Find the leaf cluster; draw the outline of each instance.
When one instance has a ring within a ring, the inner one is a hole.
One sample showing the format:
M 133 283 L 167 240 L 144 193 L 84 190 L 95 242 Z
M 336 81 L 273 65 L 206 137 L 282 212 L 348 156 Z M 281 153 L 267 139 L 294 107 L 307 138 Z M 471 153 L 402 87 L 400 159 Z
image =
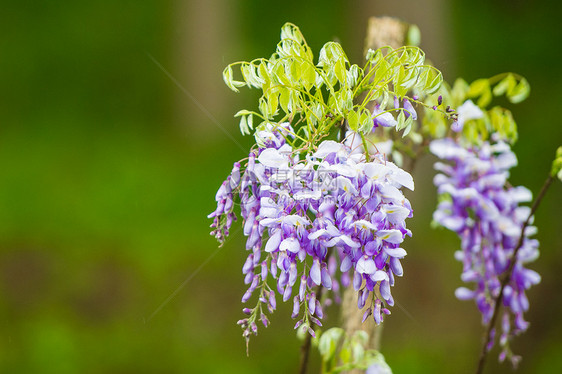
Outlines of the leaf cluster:
M 327 42 L 320 51 L 317 62 L 298 27 L 288 22 L 281 28 L 281 39 L 271 57 L 233 63 L 224 69 L 223 76 L 226 85 L 237 93 L 240 87 L 256 88 L 262 91 L 257 111 L 241 110 L 234 117 L 240 117 L 240 129 L 243 134 L 250 134 L 254 131 L 277 127 L 282 122 L 290 122 L 294 130 L 287 139 L 293 146 L 310 149 L 322 138 L 329 135 L 335 126 L 347 125 L 350 129 L 366 134 L 372 131 L 374 124 L 373 106 L 378 104 L 379 111 L 395 113 L 397 122 L 396 129 L 407 133 L 412 126 L 413 118 L 404 108 L 390 106 L 395 97 L 408 99 L 413 102 L 418 102 L 409 96 L 407 92 L 420 92 L 427 95 L 438 90 L 442 82 L 442 74 L 434 67 L 425 63 L 425 54 L 417 47 L 409 46 L 396 49 L 385 47 L 374 51 L 369 49 L 364 68 L 350 62 L 341 45 L 335 42 Z M 239 78 L 235 78 L 235 70 L 239 71 Z
M 462 132 L 463 137 L 470 143 L 477 144 L 482 141 L 486 141 L 494 134 L 499 139 L 513 143 L 517 140 L 517 125 L 513 118 L 511 111 L 498 105 L 488 108 L 494 97 L 504 96 L 512 103 L 518 103 L 527 98 L 530 92 L 530 86 L 525 78 L 513 73 L 504 73 L 488 78 L 478 79 L 469 84 L 464 80 L 460 78 L 455 81 L 452 87 L 445 82 L 436 93 L 427 97 L 425 102 L 428 106 L 437 104 L 437 97 L 441 96 L 444 102 L 455 108 L 459 107 L 468 100 L 472 100 L 483 112 L 483 118 L 469 120 L 464 125 Z M 449 127 L 444 119 L 431 110 L 426 110 L 422 124 L 422 133 L 433 138 L 440 138 L 450 135 Z
M 378 351 L 371 349 L 366 349 L 369 340 L 369 336 L 365 331 L 359 330 L 355 332 L 352 336 L 347 335 L 343 329 L 335 327 L 327 330 L 321 334 L 316 343 L 320 354 L 322 358 L 322 374 L 347 372 L 354 369 L 366 370 L 370 366 L 375 364 L 379 365 L 381 369 L 386 369 L 388 373 L 392 372 L 386 363 L 383 355 Z

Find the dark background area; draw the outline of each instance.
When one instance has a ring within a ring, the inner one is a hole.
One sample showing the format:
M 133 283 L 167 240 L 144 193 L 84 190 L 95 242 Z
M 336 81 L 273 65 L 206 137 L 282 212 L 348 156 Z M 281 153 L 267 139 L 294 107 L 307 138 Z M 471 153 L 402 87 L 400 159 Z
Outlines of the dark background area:
M 2 5 L 0 23 L 0 373 L 295 373 L 301 344 L 295 337 L 289 306 L 282 305 L 272 318 L 272 326 L 251 341 L 249 359 L 236 321 L 241 317 L 240 299 L 245 290 L 241 269 L 245 256 L 242 233 L 234 229 L 232 239 L 217 252 L 206 215 L 214 209 L 214 194 L 234 162 L 246 155 L 218 126 L 222 126 L 245 148 L 253 139 L 239 135 L 237 120 L 231 116 L 241 108 L 256 108 L 257 90 L 234 94 L 223 84 L 221 72 L 228 63 L 271 55 L 278 41 L 280 28 L 286 20 L 298 24 L 316 54 L 325 41 L 339 40 L 353 62 L 361 63 L 363 39 L 368 16 L 392 15 L 420 25 L 423 49 L 450 82 L 460 75 L 469 81 L 511 70 L 525 76 L 533 87 L 530 99 L 514 107 L 502 99 L 496 101 L 511 108 L 519 127 L 520 139 L 515 147 L 520 165 L 512 171 L 512 184 L 528 186 L 536 194 L 547 174 L 556 148 L 562 143 L 562 132 L 559 120 L 562 79 L 560 68 L 562 31 L 555 1 L 532 2 L 519 0 L 333 1 L 127 1 L 90 2 L 20 1 Z M 453 293 L 460 284 L 461 265 L 452 258 L 460 243 L 453 233 L 428 228 L 436 200 L 432 183 L 432 157 L 425 157 L 415 172 L 416 192 L 409 195 L 416 214 L 409 224 L 415 236 L 405 243 L 409 255 L 404 262 L 405 274 L 392 291 L 399 304 L 385 321 L 382 351 L 395 373 L 470 373 L 474 370 L 483 332 L 475 304 L 456 300 Z M 560 183 L 554 185 L 536 216 L 542 255 L 531 267 L 542 275 L 542 283 L 530 289 L 529 331 L 514 341 L 513 349 L 524 356 L 519 373 L 562 373 L 561 221 L 562 191 Z M 494 350 L 487 373 L 511 373 L 507 364 L 497 366 Z M 328 310 L 328 326 L 338 325 L 338 308 Z

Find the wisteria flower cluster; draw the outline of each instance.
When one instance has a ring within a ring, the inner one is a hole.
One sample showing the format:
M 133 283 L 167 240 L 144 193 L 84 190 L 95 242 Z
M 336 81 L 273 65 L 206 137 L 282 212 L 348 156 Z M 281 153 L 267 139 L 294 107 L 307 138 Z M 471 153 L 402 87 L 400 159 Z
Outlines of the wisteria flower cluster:
M 363 309 L 369 302 L 364 319 L 372 315 L 377 324 L 390 312 L 386 307 L 395 304 L 390 291 L 396 276 L 403 276 L 401 260 L 407 253 L 400 245 L 411 232 L 406 228 L 405 219 L 413 215 L 410 204 L 401 191 L 402 186 L 414 190 L 413 179 L 409 174 L 384 158 L 382 154 L 367 155 L 353 146 L 353 132 L 344 143 L 324 139 L 315 151 L 302 155 L 292 149 L 284 140 L 292 134 L 291 125 L 285 123 L 276 128 L 271 127 L 257 133 L 259 146 L 250 153 L 242 173 L 240 167 L 243 162 L 235 163 L 232 173 L 222 185 L 217 194 L 217 210 L 208 217 L 214 218 L 213 233 L 219 241 L 224 241 L 234 219 L 233 204 L 236 195 L 240 202 L 246 246 L 250 253 L 243 267 L 245 282 L 249 287 L 241 300 L 246 303 L 254 293 L 259 293 L 256 307 L 243 309 L 250 316 L 238 322 L 244 330 L 244 338 L 257 333 L 256 321 L 260 319 L 266 327 L 268 322 L 264 312 L 264 305 L 272 312 L 276 308 L 275 291 L 286 301 L 293 300 L 293 318 L 303 315 L 294 328 L 301 326 L 314 335 L 310 322 L 320 325 L 323 314 L 321 289 L 331 290 L 337 302 L 340 287 L 352 283 L 358 294 L 358 308 Z M 277 285 L 273 288 L 267 283 L 274 279 Z
M 523 313 L 529 309 L 529 302 L 525 294 L 526 290 L 540 282 L 540 275 L 532 270 L 525 268 L 525 264 L 534 261 L 539 255 L 537 240 L 529 238 L 537 231 L 535 227 L 529 226 L 525 229 L 522 245 L 518 250 L 516 259 L 512 259 L 514 251 L 522 233 L 523 225 L 530 213 L 530 208 L 519 204 L 532 200 L 531 192 L 525 186 L 513 187 L 508 184 L 509 169 L 517 164 L 517 159 L 507 143 L 500 141 L 494 143 L 484 142 L 479 146 L 464 147 L 455 140 L 447 138 L 433 141 L 430 145 L 430 151 L 441 159 L 451 163 L 436 162 L 435 167 L 440 173 L 436 175 L 434 180 L 441 200 L 434 214 L 434 220 L 444 227 L 457 233 L 461 240 L 461 251 L 456 252 L 455 257 L 463 263 L 462 281 L 476 283 L 474 288 L 459 287 L 454 294 L 461 300 L 474 299 L 482 315 L 483 324 L 489 323 L 494 312 L 495 302 L 500 292 L 502 275 L 508 270 L 511 261 L 516 261 L 511 277 L 503 293 L 503 303 L 502 330 L 499 342 L 501 347 L 500 360 L 509 357 L 515 365 L 520 358 L 512 354 L 509 345 L 510 338 L 528 329 L 528 324 L 523 317 Z M 495 331 L 493 329 L 488 350 L 493 348 Z

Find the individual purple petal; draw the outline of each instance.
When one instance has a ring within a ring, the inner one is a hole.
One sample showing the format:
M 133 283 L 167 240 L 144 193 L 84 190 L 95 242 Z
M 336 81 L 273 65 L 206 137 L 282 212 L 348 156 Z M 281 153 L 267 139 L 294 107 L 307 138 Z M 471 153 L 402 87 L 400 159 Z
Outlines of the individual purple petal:
M 417 113 L 409 100 L 405 98 L 403 101 L 403 107 L 405 111 L 405 113 L 407 117 L 412 116 L 413 120 L 416 120 L 417 118 Z
M 321 284 L 321 269 L 320 264 L 318 259 L 314 259 L 312 267 L 311 265 L 310 274 L 310 276 L 314 284 L 319 285 Z
M 283 293 L 283 301 L 285 302 L 290 299 L 292 291 L 292 287 L 288 285 L 287 285 Z
M 386 280 L 382 280 L 380 283 L 380 291 L 382 298 L 386 300 L 390 298 L 391 296 L 390 285 L 388 281 Z
M 309 295 L 308 300 L 308 306 L 310 314 L 314 314 L 316 306 L 316 300 L 315 293 L 313 292 Z
M 306 288 L 307 277 L 304 274 L 302 277 L 301 275 L 301 280 L 299 290 L 299 297 L 300 301 L 303 301 L 305 296 Z
M 299 315 L 300 309 L 300 302 L 298 296 L 295 296 L 293 299 L 293 309 L 291 317 L 294 318 L 295 318 Z
M 325 288 L 329 290 L 332 289 L 332 280 L 330 275 L 326 266 L 322 266 L 321 273 L 321 280 L 322 284 Z
M 401 263 L 399 259 L 395 257 L 391 257 L 389 261 L 390 268 L 395 275 L 398 276 L 402 276 L 403 274 L 403 269 Z
M 350 258 L 348 257 L 350 256 L 345 256 L 342 261 L 340 267 L 340 271 L 342 272 L 346 272 L 350 270 L 352 266 L 352 263 Z
M 281 242 L 281 230 L 277 229 L 267 242 L 265 247 L 265 251 L 269 253 L 277 250 L 278 249 Z
M 467 288 L 464 287 L 460 287 L 455 290 L 455 296 L 460 300 L 466 300 L 473 299 L 475 295 L 474 291 L 470 290 Z
M 354 271 L 353 286 L 356 291 L 358 291 L 361 287 L 363 280 L 361 273 L 360 273 L 356 271 L 355 273 Z
M 356 267 L 356 271 L 362 274 L 370 274 L 368 275 L 375 273 L 376 269 L 375 263 L 372 258 L 370 258 L 366 256 L 362 256 L 357 262 Z

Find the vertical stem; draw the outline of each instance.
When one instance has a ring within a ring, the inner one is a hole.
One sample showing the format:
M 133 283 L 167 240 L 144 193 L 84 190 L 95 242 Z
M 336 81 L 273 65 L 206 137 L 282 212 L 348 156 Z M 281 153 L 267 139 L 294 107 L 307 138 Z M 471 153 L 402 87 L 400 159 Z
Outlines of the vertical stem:
M 512 256 L 509 267 L 503 279 L 502 279 L 500 291 L 495 300 L 495 304 L 493 314 L 485 330 L 484 343 L 479 358 L 476 373 L 479 374 L 483 373 L 488 351 L 487 347 L 490 342 L 490 336 L 491 332 L 494 327 L 500 311 L 501 307 L 504 290 L 511 278 L 516 262 L 518 252 L 523 244 L 525 236 L 525 231 L 532 217 L 535 213 L 539 206 L 547 191 L 554 179 L 552 175 L 549 176 L 544 183 L 539 193 L 532 206 L 530 213 L 522 227 L 519 239 Z
M 299 374 L 306 374 L 307 370 L 309 356 L 311 343 L 311 336 L 308 332 L 305 339 L 305 341 L 301 348 L 301 360 L 300 365 Z
M 301 359 L 300 363 L 299 374 L 306 374 L 309 359 L 311 343 L 311 335 L 307 331 L 304 343 L 301 347 Z M 316 296 L 317 300 L 320 300 L 322 295 L 323 290 L 323 286 L 321 284 L 317 289 Z M 309 328 L 314 329 L 314 325 L 312 323 Z
M 360 133 L 363 146 L 366 158 L 366 162 L 369 162 L 370 160 L 370 156 L 368 150 L 368 145 L 365 138 L 364 134 L 362 132 Z

